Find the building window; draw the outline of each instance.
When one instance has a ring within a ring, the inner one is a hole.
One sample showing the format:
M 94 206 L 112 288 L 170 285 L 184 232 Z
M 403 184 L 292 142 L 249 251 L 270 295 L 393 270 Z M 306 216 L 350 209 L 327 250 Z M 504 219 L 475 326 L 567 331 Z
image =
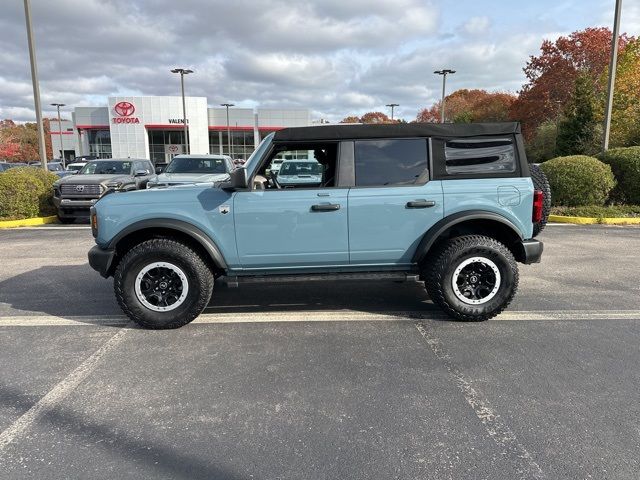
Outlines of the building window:
M 88 137 L 89 149 L 89 154 L 97 156 L 99 158 L 111 158 L 112 154 L 110 134 L 110 130 L 87 130 Z
M 181 146 L 181 151 L 186 153 L 186 145 L 184 141 L 184 130 L 180 129 L 172 130 L 161 130 L 149 129 L 148 132 L 150 159 L 153 163 L 163 163 L 170 160 L 169 156 L 174 156 L 166 153 L 165 145 L 176 145 Z
M 231 130 L 230 141 L 226 129 L 223 130 L 209 130 L 209 148 L 211 154 L 219 154 L 228 155 L 234 159 L 248 159 L 255 149 L 253 129 Z

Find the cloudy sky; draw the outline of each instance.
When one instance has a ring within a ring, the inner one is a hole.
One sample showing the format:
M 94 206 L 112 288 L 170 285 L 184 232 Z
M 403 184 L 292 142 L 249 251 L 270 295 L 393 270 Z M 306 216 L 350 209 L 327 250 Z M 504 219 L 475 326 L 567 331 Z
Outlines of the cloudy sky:
M 459 71 L 449 82 L 450 89 L 475 88 L 516 92 L 524 81 L 522 69 L 529 55 L 537 53 L 542 40 L 591 26 L 612 26 L 614 0 L 483 0 L 31 0 L 43 104 L 61 102 L 71 106 L 105 105 L 108 95 L 179 95 L 179 79 L 168 71 L 175 66 L 191 67 L 196 73 L 187 77 L 187 94 L 207 97 L 211 106 L 228 101 L 247 107 L 302 107 L 311 109 L 313 119 L 339 120 L 345 116 L 375 110 L 387 111 L 385 103 L 400 103 L 397 116 L 413 119 L 420 108 L 432 104 L 440 95 L 440 80 L 431 72 L 444 66 Z M 22 0 L 3 1 L 0 23 L 0 116 L 26 122 L 35 119 Z M 624 0 L 622 30 L 635 35 L 640 34 L 640 0 Z M 54 112 L 47 107 L 44 115 L 53 116 Z

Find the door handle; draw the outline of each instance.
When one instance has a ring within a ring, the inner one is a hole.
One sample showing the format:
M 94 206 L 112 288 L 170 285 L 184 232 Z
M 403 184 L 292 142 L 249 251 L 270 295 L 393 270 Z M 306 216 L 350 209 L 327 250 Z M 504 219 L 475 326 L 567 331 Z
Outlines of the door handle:
M 406 207 L 407 208 L 415 208 L 413 209 L 422 208 L 428 208 L 432 207 L 436 205 L 436 202 L 431 200 L 426 200 L 420 199 L 422 200 L 416 200 L 407 202 Z
M 320 204 L 312 205 L 311 208 L 312 211 L 336 211 L 340 209 L 340 204 L 331 204 L 327 203 L 325 204 Z

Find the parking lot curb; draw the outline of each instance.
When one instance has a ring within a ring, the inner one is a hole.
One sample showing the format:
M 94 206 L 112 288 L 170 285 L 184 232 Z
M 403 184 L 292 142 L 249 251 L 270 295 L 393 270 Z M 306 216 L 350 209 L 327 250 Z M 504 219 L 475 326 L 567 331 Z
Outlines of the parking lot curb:
M 0 229 L 5 228 L 11 228 L 31 226 L 35 226 L 54 223 L 57 222 L 57 216 L 49 216 L 47 217 L 40 217 L 18 220 L 12 220 L 0 221 Z
M 640 225 L 640 218 L 634 217 L 627 218 L 623 217 L 602 218 L 582 217 L 549 215 L 548 222 L 565 223 L 589 225 L 595 224 L 616 225 Z

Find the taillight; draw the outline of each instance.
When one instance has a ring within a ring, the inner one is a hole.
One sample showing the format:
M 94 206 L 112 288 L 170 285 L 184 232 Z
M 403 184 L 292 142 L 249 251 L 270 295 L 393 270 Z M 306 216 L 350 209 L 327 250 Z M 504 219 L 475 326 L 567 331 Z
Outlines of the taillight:
M 532 219 L 533 223 L 538 223 L 542 221 L 543 217 L 543 206 L 544 196 L 543 192 L 539 190 L 535 190 L 533 198 L 533 208 Z

